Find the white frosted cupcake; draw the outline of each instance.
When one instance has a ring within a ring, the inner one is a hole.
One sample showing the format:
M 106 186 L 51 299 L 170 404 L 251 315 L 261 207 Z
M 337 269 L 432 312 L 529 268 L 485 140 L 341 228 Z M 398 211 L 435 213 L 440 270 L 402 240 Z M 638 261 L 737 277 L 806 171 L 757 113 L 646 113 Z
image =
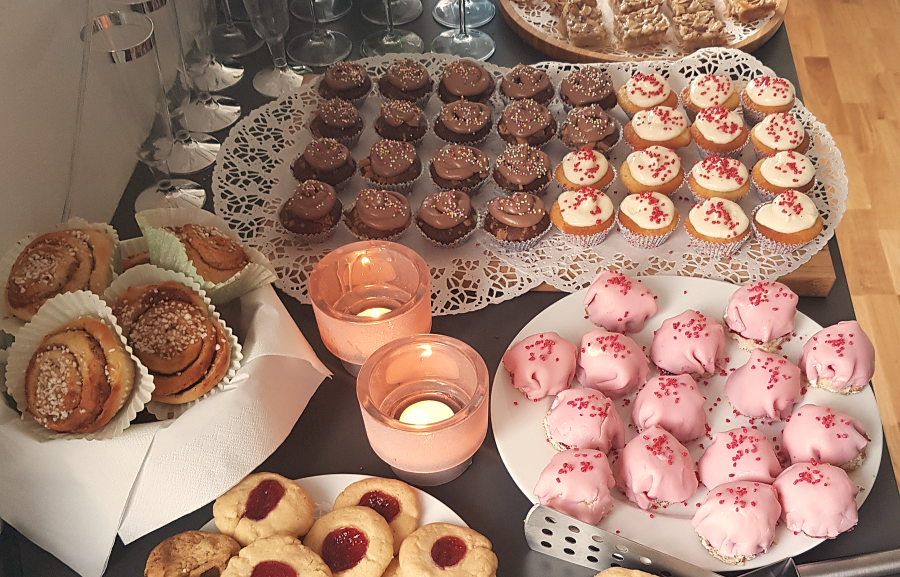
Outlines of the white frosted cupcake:
M 633 150 L 645 149 L 654 146 L 662 146 L 670 148 L 681 148 L 689 145 L 692 139 L 688 121 L 685 115 L 679 110 L 663 106 L 659 106 L 651 109 L 638 111 L 631 120 L 623 127 L 623 138 Z
M 802 193 L 809 193 L 816 184 L 815 168 L 811 160 L 803 154 L 791 151 L 784 151 L 758 161 L 752 170 L 751 181 L 760 198 L 764 201 L 772 200 L 775 196 L 787 190 L 795 190 Z
M 739 158 L 749 138 L 749 133 L 740 114 L 721 106 L 706 108 L 698 114 L 694 123 L 690 128 L 690 134 L 697 145 L 702 159 L 714 155 L 724 156 L 732 158 Z
M 581 247 L 590 247 L 603 241 L 608 235 L 615 221 L 615 211 L 612 203 L 608 196 L 601 191 L 590 187 L 583 187 L 578 189 L 564 191 L 551 207 L 550 218 L 554 225 L 562 231 L 568 241 Z
M 772 201 L 758 206 L 753 212 L 752 225 L 756 236 L 764 250 L 777 254 L 789 254 L 817 237 L 824 227 L 823 220 L 813 201 L 807 195 L 789 190 L 780 194 Z
M 684 183 L 684 172 L 680 158 L 673 150 L 660 146 L 653 146 L 643 150 L 636 150 L 627 156 L 620 169 L 620 178 L 630 193 L 655 192 L 671 195 Z
M 737 159 L 718 156 L 709 156 L 694 165 L 687 177 L 687 182 L 696 202 L 703 202 L 706 198 L 718 197 L 736 201 L 744 196 L 750 191 L 751 185 L 749 172 L 746 166 Z
M 792 108 L 795 100 L 795 89 L 791 82 L 782 78 L 767 76 L 760 76 L 750 81 L 741 94 L 741 102 L 744 115 L 748 124 L 753 125 L 762 120 L 766 115 L 788 111 Z
M 636 73 L 615 93 L 619 105 L 631 119 L 638 112 L 642 110 L 648 110 L 657 106 L 665 106 L 674 109 L 678 103 L 677 94 L 672 91 L 667 79 L 657 73 L 646 74 L 642 73 Z
M 721 106 L 731 110 L 737 110 L 740 105 L 740 98 L 728 77 L 716 74 L 707 74 L 693 78 L 689 85 L 681 91 L 681 100 L 689 119 L 693 122 L 697 114 L 704 109 L 717 106 Z
M 564 155 L 562 162 L 556 168 L 554 172 L 555 179 L 567 190 L 587 187 L 605 191 L 613 181 L 615 177 L 615 170 L 601 153 L 591 148 L 584 148 Z
M 750 141 L 759 159 L 782 151 L 790 150 L 801 153 L 806 153 L 810 145 L 810 136 L 800 121 L 792 113 L 771 113 L 750 130 Z
M 749 237 L 750 229 L 748 217 L 737 203 L 721 198 L 713 197 L 693 207 L 685 221 L 685 228 L 691 240 L 691 246 L 695 248 L 700 255 L 711 258 L 722 258 L 732 256 Z
M 619 228 L 628 243 L 638 248 L 655 248 L 663 244 L 677 227 L 679 216 L 673 202 L 666 196 L 657 192 L 646 192 L 629 195 L 622 200 L 617 217 Z

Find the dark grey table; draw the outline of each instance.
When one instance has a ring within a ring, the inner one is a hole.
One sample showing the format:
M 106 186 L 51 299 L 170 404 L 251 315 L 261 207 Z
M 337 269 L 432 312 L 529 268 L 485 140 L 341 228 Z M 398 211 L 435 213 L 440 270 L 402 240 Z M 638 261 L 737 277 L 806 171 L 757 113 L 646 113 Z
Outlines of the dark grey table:
M 392 476 L 391 470 L 374 453 L 367 442 L 355 394 L 355 380 L 343 369 L 338 359 L 329 353 L 319 338 L 312 309 L 283 294 L 279 295 L 319 357 L 336 375 L 321 385 L 284 444 L 258 468 L 262 471 L 274 471 L 291 478 L 340 473 Z M 524 538 L 523 521 L 531 505 L 507 473 L 489 429 L 485 443 L 474 457 L 472 466 L 458 479 L 440 487 L 424 489 L 458 513 L 469 525 L 489 537 L 500 560 L 498 576 L 557 576 L 590 577 L 594 572 L 529 551 Z M 504 350 L 525 324 L 540 311 L 566 295 L 559 293 L 533 292 L 477 312 L 434 318 L 433 332 L 459 337 L 482 354 L 492 376 L 498 366 Z M 796 558 L 801 563 L 900 548 L 900 497 L 886 448 L 878 478 L 861 510 L 858 528 Z M 140 576 L 150 550 L 164 539 L 179 532 L 200 528 L 213 517 L 211 503 L 126 546 L 119 542 L 114 546 L 106 576 Z M 47 577 L 76 575 L 72 571 L 7 525 L 0 537 L 0 577 L 36 576 Z M 828 298 L 800 298 L 800 310 L 824 326 L 855 316 L 836 242 L 832 239 L 831 250 L 838 279 Z M 490 61 L 502 66 L 547 59 L 517 37 L 499 15 L 483 29 L 494 37 L 499 48 Z M 147 169 L 138 165 L 113 221 L 123 239 L 139 235 L 133 216 L 133 202 L 137 193 L 151 181 Z M 796 85 L 797 79 L 787 36 L 783 28 L 754 55 Z M 226 93 L 241 101 L 245 113 L 269 101 L 253 91 L 249 75 Z M 357 42 L 376 27 L 362 20 L 356 6 L 349 17 L 330 25 L 347 33 Z M 417 31 L 427 42 L 443 29 L 431 19 L 427 5 L 425 14 L 406 28 Z M 241 60 L 250 72 L 270 64 L 268 53 L 264 49 Z M 210 190 L 212 169 L 193 176 Z M 309 26 L 293 20 L 291 36 Z M 360 57 L 356 47 L 351 58 Z M 223 139 L 227 132 L 216 135 Z

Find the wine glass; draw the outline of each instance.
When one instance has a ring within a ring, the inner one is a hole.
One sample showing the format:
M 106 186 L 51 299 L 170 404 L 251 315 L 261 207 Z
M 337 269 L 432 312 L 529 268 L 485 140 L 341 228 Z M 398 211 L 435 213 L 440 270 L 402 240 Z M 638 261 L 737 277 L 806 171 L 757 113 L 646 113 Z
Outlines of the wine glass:
M 305 74 L 311 72 L 309 68 L 290 66 L 287 61 L 284 43 L 284 38 L 289 28 L 289 16 L 287 0 L 244 0 L 244 4 L 253 27 L 268 45 L 275 67 L 259 71 L 253 79 L 254 88 L 263 95 L 276 98 L 283 94 L 298 89 L 302 86 Z
M 214 27 L 211 33 L 215 56 L 230 58 L 242 57 L 252 53 L 261 48 L 264 42 L 255 32 L 249 22 L 238 22 L 234 21 L 228 0 L 219 0 L 218 4 L 222 8 L 225 18 L 225 22 Z
M 360 47 L 361 53 L 364 57 L 378 56 L 393 53 L 424 53 L 424 41 L 416 33 L 396 29 L 394 25 L 392 0 L 383 0 L 385 12 L 387 19 L 387 30 L 380 30 L 371 34 L 364 39 Z
M 421 15 L 423 11 L 423 6 L 421 0 L 391 0 L 391 7 L 392 11 L 393 25 L 402 25 L 413 21 Z M 383 0 L 366 0 L 361 7 L 361 13 L 364 18 L 370 22 L 377 24 L 384 25 L 388 25 L 387 10 Z
M 454 56 L 479 60 L 486 60 L 495 52 L 495 42 L 490 36 L 478 30 L 468 28 L 466 20 L 466 0 L 458 0 L 459 6 L 459 29 L 449 30 L 435 37 L 431 45 L 431 52 L 450 54 Z
M 306 0 L 292 0 L 290 4 L 290 12 L 298 19 L 305 22 L 311 22 L 326 23 L 337 20 L 347 14 L 352 7 L 352 0 L 321 0 L 311 3 Z
M 484 25 L 491 21 L 495 15 L 496 11 L 496 7 L 491 0 L 468 0 L 466 8 L 466 18 L 467 26 L 472 27 L 479 27 Z M 457 28 L 460 26 L 459 21 L 459 6 L 457 0 L 440 0 L 435 6 L 432 13 L 434 19 L 441 25 L 451 28 Z
M 206 0 L 179 0 L 176 3 L 183 55 L 186 69 L 192 81 L 196 96 L 185 110 L 185 118 L 187 125 L 191 130 L 207 133 L 216 132 L 234 124 L 240 118 L 241 112 L 240 106 L 233 99 L 222 96 L 213 96 L 208 74 L 213 60 L 209 28 L 209 14 Z
M 313 19 L 313 30 L 299 35 L 288 44 L 287 51 L 292 60 L 308 66 L 323 67 L 345 59 L 350 53 L 352 49 L 352 43 L 348 37 L 342 33 L 321 27 L 318 12 L 315 5 L 315 0 L 303 0 L 309 4 L 309 11 Z

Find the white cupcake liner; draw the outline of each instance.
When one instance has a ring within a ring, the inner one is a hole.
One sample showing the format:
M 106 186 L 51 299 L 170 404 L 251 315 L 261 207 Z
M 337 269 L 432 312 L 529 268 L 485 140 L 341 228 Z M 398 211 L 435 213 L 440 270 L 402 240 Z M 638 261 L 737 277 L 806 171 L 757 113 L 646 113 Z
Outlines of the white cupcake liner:
M 87 291 L 77 291 L 58 295 L 47 301 L 30 322 L 17 333 L 15 343 L 10 347 L 6 375 L 8 392 L 15 399 L 18 410 L 22 413 L 21 418 L 30 432 L 42 439 L 78 439 L 97 440 L 110 439 L 122 433 L 149 401 L 154 388 L 152 377 L 127 344 L 111 310 L 98 296 Z M 24 388 L 25 373 L 31 358 L 45 336 L 70 322 L 84 317 L 91 317 L 102 321 L 113 329 L 123 346 L 134 362 L 134 382 L 132 390 L 123 405 L 108 423 L 94 432 L 85 434 L 53 432 L 39 424 L 27 410 L 27 401 Z
M 613 223 L 605 230 L 599 233 L 587 235 L 581 235 L 566 233 L 560 230 L 560 232 L 565 242 L 575 247 L 583 249 L 589 249 L 603 242 L 616 227 L 618 220 L 618 209 L 615 209 L 612 217 Z
M 622 124 L 617 119 L 613 118 L 618 128 L 618 136 L 614 144 L 606 151 L 602 151 L 595 149 L 596 150 L 608 158 L 612 152 L 623 140 L 624 129 Z M 567 121 L 560 124 L 556 136 L 557 139 L 560 143 L 571 151 L 580 150 L 581 147 L 573 148 L 565 143 L 562 138 L 562 132 L 567 123 Z
M 265 256 L 256 249 L 248 246 L 230 229 L 226 221 L 218 216 L 198 208 L 151 209 L 138 213 L 135 218 L 146 238 L 152 263 L 163 268 L 185 273 L 201 286 L 214 304 L 222 304 L 239 297 L 261 286 L 274 282 L 277 277 L 273 267 Z M 223 283 L 213 283 L 203 279 L 187 256 L 184 246 L 175 235 L 162 228 L 168 226 L 182 226 L 191 223 L 216 228 L 240 244 L 251 261 L 242 270 Z
M 5 253 L 0 261 L 0 291 L 4 291 L 0 299 L 0 329 L 14 336 L 26 323 L 14 315 L 9 310 L 6 303 L 5 291 L 12 267 L 20 254 L 33 240 L 47 233 L 70 229 L 89 228 L 96 229 L 108 234 L 113 241 L 113 247 L 111 265 L 111 279 L 114 280 L 116 276 L 116 271 L 120 270 L 121 262 L 118 234 L 113 227 L 105 223 L 90 223 L 84 219 L 74 216 L 64 223 L 57 224 L 28 235 L 17 242 Z
M 119 253 L 122 266 L 124 266 L 124 261 L 128 258 L 139 254 L 148 252 L 148 246 L 145 238 L 143 236 L 125 240 L 120 242 L 119 247 Z M 121 274 L 121 267 L 118 272 Z
M 740 160 L 744 151 L 749 143 L 749 136 L 742 145 L 738 149 L 724 152 L 720 151 L 714 151 L 703 148 L 696 140 L 692 140 L 697 146 L 701 160 L 705 159 L 711 156 L 720 156 Z
M 751 128 L 763 120 L 768 114 L 754 110 L 747 105 L 745 101 L 746 96 L 743 90 L 740 94 L 740 107 L 748 128 Z
M 393 242 L 400 238 L 406 231 L 412 223 L 412 213 L 410 217 L 410 223 L 400 231 L 390 236 L 381 238 L 372 238 L 364 236 L 351 229 L 347 224 L 347 220 L 346 215 L 350 213 L 355 207 L 356 202 L 354 201 L 349 207 L 345 208 L 343 217 L 341 222 L 351 235 L 361 241 L 374 240 Z
M 754 191 L 762 202 L 768 202 L 774 200 L 779 193 L 770 192 L 760 187 L 756 181 L 751 177 L 751 190 Z M 818 185 L 817 177 L 814 175 L 810 192 Z M 805 193 L 798 190 L 799 194 L 808 194 L 810 193 Z
M 808 243 L 784 243 L 773 240 L 760 233 L 756 225 L 755 216 L 757 212 L 764 204 L 760 204 L 755 207 L 751 214 L 750 221 L 753 233 L 763 250 L 772 254 L 787 255 L 792 253 Z
M 609 188 L 615 183 L 618 176 L 618 173 L 615 167 L 610 163 L 608 165 L 608 169 L 612 171 L 613 177 L 608 184 L 603 187 L 598 189 L 597 187 L 592 184 L 585 185 L 573 188 L 569 188 L 565 186 L 560 182 L 556 178 L 556 170 L 553 171 L 553 180 L 557 182 L 563 190 L 576 190 L 580 188 L 593 188 L 602 192 L 606 193 Z
M 619 217 L 619 211 L 617 211 L 615 216 L 616 220 L 615 224 L 627 242 L 632 246 L 639 249 L 653 249 L 657 248 L 665 243 L 667 239 L 671 236 L 675 229 L 663 235 L 644 235 L 633 232 L 621 224 Z
M 299 245 L 307 245 L 320 244 L 326 242 L 332 238 L 335 230 L 340 223 L 340 219 L 329 229 L 317 234 L 304 234 L 296 233 L 285 228 L 281 222 L 279 216 L 282 206 L 291 199 L 289 197 L 287 200 L 269 195 L 263 207 L 263 212 L 268 215 L 273 215 L 271 225 L 277 234 L 288 239 L 293 243 Z M 263 227 L 266 226 L 264 222 Z
M 438 248 L 447 249 L 458 247 L 465 243 L 483 224 L 483 216 L 484 215 L 475 210 L 475 216 L 476 222 L 474 227 L 467 233 L 452 243 L 442 243 L 435 240 L 430 237 L 420 228 L 418 220 L 418 211 L 412 216 L 412 223 L 421 235 L 434 246 Z
M 694 236 L 688 232 L 689 241 L 688 246 L 696 251 L 701 256 L 712 259 L 728 258 L 734 255 L 750 237 L 749 233 L 745 235 L 739 240 L 726 243 L 715 243 L 703 240 Z
M 183 273 L 164 269 L 151 265 L 140 265 L 128 270 L 113 282 L 103 295 L 104 301 L 111 302 L 126 291 L 127 287 L 136 287 L 170 281 L 184 285 L 199 294 L 206 304 L 208 316 L 218 322 L 224 329 L 226 337 L 231 346 L 230 362 L 228 370 L 220 383 L 215 386 L 208 392 L 195 400 L 176 405 L 154 401 L 147 402 L 146 409 L 160 420 L 175 419 L 194 405 L 214 394 L 235 388 L 236 384 L 232 385 L 232 379 L 240 368 L 243 357 L 242 348 L 236 336 L 221 317 L 200 285 Z
M 442 186 L 435 182 L 431 169 L 433 162 L 433 158 L 428 164 L 428 171 L 429 179 L 434 187 L 435 188 L 442 191 L 457 190 L 464 192 L 472 197 L 479 192 L 485 182 L 489 179 L 492 172 L 492 167 L 489 161 L 488 170 L 488 176 L 487 176 L 476 184 L 468 188 L 456 186 L 448 187 Z
M 484 228 L 486 219 L 486 215 L 481 219 L 481 223 L 479 227 L 485 232 L 490 243 L 500 249 L 510 252 L 521 252 L 533 249 L 539 244 L 544 237 L 548 234 L 552 227 L 551 221 L 545 229 L 532 238 L 524 241 L 508 241 L 499 239 Z
M 328 137 L 318 137 L 310 132 L 314 139 L 325 138 L 332 138 L 350 149 L 354 148 L 358 143 L 362 134 L 365 130 L 366 126 L 366 120 L 360 115 L 362 126 L 358 132 L 352 135 L 338 138 Z

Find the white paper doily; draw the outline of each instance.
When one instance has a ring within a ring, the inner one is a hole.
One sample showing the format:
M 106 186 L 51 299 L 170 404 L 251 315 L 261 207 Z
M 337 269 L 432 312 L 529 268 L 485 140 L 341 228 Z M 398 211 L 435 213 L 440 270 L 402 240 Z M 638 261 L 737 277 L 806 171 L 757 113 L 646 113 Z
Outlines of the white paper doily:
M 798 102 L 794 111 L 811 134 L 810 158 L 816 163 L 819 184 L 811 194 L 824 218 L 825 230 L 815 241 L 788 256 L 766 254 L 752 240 L 732 259 L 711 261 L 697 256 L 688 247 L 687 235 L 681 227 L 660 249 L 645 252 L 629 246 L 615 230 L 606 241 L 589 251 L 568 246 L 555 228 L 536 248 L 525 253 L 510 253 L 499 248 L 480 230 L 464 245 L 450 250 L 434 248 L 411 226 L 398 240 L 420 253 L 432 269 L 432 306 L 434 315 L 468 312 L 518 296 L 544 281 L 565 292 L 587 287 L 599 267 L 619 269 L 633 275 L 658 274 L 707 277 L 737 283 L 779 278 L 806 262 L 828 242 L 844 212 L 847 193 L 847 182 L 840 153 L 824 127 Z M 333 249 L 356 240 L 342 224 L 329 242 L 311 246 L 299 246 L 274 218 L 280 204 L 292 194 L 295 183 L 289 167 L 311 139 L 306 126 L 318 103 L 314 84 L 256 110 L 232 129 L 212 178 L 215 209 L 243 239 L 270 258 L 278 274 L 277 286 L 302 302 L 309 303 L 306 285 L 309 273 L 322 256 Z M 739 85 L 758 75 L 774 73 L 748 54 L 732 49 L 705 49 L 679 61 L 665 62 L 620 63 L 604 65 L 618 87 L 637 71 L 660 71 L 669 77 L 674 90 L 679 91 L 696 75 L 715 72 L 729 76 Z M 427 164 L 441 143 L 430 131 L 417 150 L 425 168 L 409 198 L 414 212 L 426 194 L 435 190 L 427 174 Z M 360 112 L 367 124 L 359 143 L 351 149 L 355 159 L 364 158 L 377 136 L 372 126 L 382 100 L 373 93 Z M 446 58 L 440 54 L 403 55 L 423 63 L 436 80 Z M 346 208 L 366 182 L 357 174 L 338 195 Z M 494 131 L 480 147 L 493 162 L 506 145 Z M 548 62 L 535 65 L 548 71 L 555 84 L 577 65 Z M 379 77 L 394 59 L 381 57 L 360 61 L 374 77 Z M 482 210 L 498 190 L 489 180 L 473 198 L 476 208 Z M 544 148 L 555 166 L 568 151 L 556 138 Z M 678 151 L 687 171 L 699 157 L 695 145 Z M 692 202 L 685 186 L 673 198 L 683 216 Z M 617 169 L 628 153 L 628 146 L 620 142 L 610 157 Z M 440 100 L 433 96 L 424 113 L 429 122 L 440 111 Z M 625 195 L 621 182 L 616 181 L 608 192 L 616 205 Z M 544 199 L 549 207 L 561 190 L 554 181 Z M 759 201 L 752 193 L 741 202 L 748 214 Z M 560 124 L 565 117 L 561 104 L 554 102 L 550 107 Z M 756 162 L 751 148 L 742 158 L 749 168 Z M 628 120 L 618 107 L 611 112 L 623 124 Z M 489 64 L 486 68 L 498 77 L 506 70 Z M 503 107 L 496 95 L 493 101 L 496 119 Z
M 650 46 L 643 50 L 628 51 L 616 43 L 613 15 L 609 2 L 602 0 L 596 3 L 601 12 L 609 43 L 594 50 L 605 55 L 619 58 L 641 60 L 649 59 L 670 60 L 683 57 L 687 55 L 678 43 L 672 23 L 672 12 L 666 7 L 663 12 L 670 22 L 664 43 L 657 46 Z M 559 17 L 549 11 L 549 5 L 543 0 L 531 0 L 521 4 L 515 0 L 510 0 L 509 4 L 514 12 L 538 32 L 542 33 L 559 42 L 567 42 L 558 31 Z M 722 21 L 725 26 L 725 34 L 729 46 L 733 46 L 760 32 L 775 15 L 775 10 L 757 21 L 743 23 L 731 18 L 725 8 L 725 0 L 714 0 L 716 17 Z

